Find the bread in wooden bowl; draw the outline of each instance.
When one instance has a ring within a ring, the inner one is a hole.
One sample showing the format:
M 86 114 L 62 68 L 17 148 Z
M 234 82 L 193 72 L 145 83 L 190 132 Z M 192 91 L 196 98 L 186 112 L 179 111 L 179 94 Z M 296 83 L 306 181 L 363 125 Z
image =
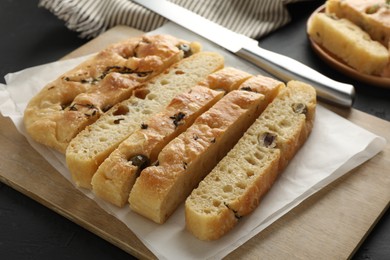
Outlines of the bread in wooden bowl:
M 326 3 L 326 8 L 325 12 L 328 14 L 333 14 L 339 18 L 344 18 L 352 22 L 357 25 L 370 35 L 372 40 L 380 42 L 383 46 L 388 47 L 390 42 L 390 3 L 386 0 L 328 0 Z
M 371 39 L 369 35 L 357 25 L 346 19 L 342 18 L 340 19 L 331 15 L 323 13 L 318 13 L 312 17 L 308 27 L 308 33 L 311 39 L 337 57 L 353 68 L 362 73 L 370 75 L 381 75 L 389 63 L 389 51 L 380 43 Z
M 308 33 L 316 49 L 321 48 L 321 55 L 324 56 L 330 56 L 327 60 L 334 60 L 333 64 L 340 62 L 348 66 L 353 70 L 343 69 L 358 78 L 374 83 L 379 82 L 380 85 L 385 85 L 386 79 L 390 77 L 390 3 L 385 0 L 327 0 L 323 8 L 325 10 L 319 9 L 310 17 L 308 24 Z M 322 52 L 326 51 L 325 55 Z

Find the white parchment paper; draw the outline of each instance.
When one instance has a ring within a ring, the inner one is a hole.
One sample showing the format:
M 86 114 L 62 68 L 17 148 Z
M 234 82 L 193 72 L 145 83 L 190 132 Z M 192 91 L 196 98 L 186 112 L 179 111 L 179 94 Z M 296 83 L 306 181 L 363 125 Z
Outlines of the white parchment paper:
M 104 209 L 115 216 L 126 224 L 159 259 L 218 259 L 225 256 L 265 228 L 314 193 L 349 171 L 373 157 L 384 148 L 386 143 L 385 139 L 355 125 L 349 121 L 318 105 L 314 127 L 310 136 L 307 141 L 263 200 L 258 209 L 248 216 L 243 218 L 233 230 L 218 241 L 208 242 L 199 241 L 185 230 L 183 204 L 164 225 L 158 225 L 134 213 L 127 207 L 120 209 L 100 200 L 87 190 L 82 190 L 87 196 L 95 200 Z M 55 62 L 27 69 L 6 75 L 6 85 L 0 84 L 0 111 L 3 116 L 10 117 L 20 133 L 24 135 L 32 146 L 67 179 L 72 182 L 69 171 L 66 166 L 64 155 L 34 142 L 26 133 L 22 122 L 23 112 L 30 98 L 40 90 L 44 85 L 78 64 L 87 57 L 82 57 L 77 59 Z M 172 24 L 168 24 L 152 33 L 168 33 L 185 39 L 201 41 L 205 50 L 217 51 L 226 57 L 226 66 L 233 66 L 258 75 L 260 70 L 243 61 L 208 42 Z

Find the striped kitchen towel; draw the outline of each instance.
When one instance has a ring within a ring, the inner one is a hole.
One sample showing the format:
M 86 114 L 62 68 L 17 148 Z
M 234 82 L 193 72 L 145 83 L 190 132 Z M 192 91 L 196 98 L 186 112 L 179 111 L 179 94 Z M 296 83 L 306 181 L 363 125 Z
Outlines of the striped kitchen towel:
M 116 25 L 126 25 L 147 32 L 155 29 L 163 25 L 168 20 L 136 4 L 129 0 L 39 0 L 39 6 L 47 9 L 53 13 L 59 18 L 65 21 L 66 25 L 69 29 L 80 33 L 80 37 L 85 38 L 93 38 L 110 28 Z M 238 33 L 243 34 L 252 38 L 259 38 L 284 25 L 291 20 L 285 5 L 289 3 L 297 2 L 303 0 L 169 0 L 202 16 Z

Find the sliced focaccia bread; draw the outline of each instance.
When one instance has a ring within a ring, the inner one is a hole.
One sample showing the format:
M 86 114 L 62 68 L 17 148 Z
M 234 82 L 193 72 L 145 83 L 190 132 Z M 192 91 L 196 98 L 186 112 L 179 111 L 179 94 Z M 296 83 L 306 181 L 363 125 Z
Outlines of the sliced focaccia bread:
M 373 41 L 368 34 L 356 25 L 346 19 L 339 19 L 324 13 L 318 13 L 313 16 L 308 26 L 308 33 L 313 40 L 335 56 L 343 61 L 351 67 L 362 73 L 373 75 L 381 75 L 389 61 L 389 53 L 387 49 L 377 41 Z
M 240 90 L 256 92 L 256 93 L 260 93 L 265 95 L 263 105 L 268 105 L 278 94 L 280 90 L 280 89 L 284 87 L 284 83 L 281 82 L 272 78 L 263 76 L 262 75 L 258 75 L 253 77 L 252 77 L 247 80 L 240 85 L 239 88 Z M 263 106 L 262 110 L 265 108 Z
M 226 92 L 230 92 L 230 91 L 238 89 L 241 85 L 244 82 L 253 76 L 250 74 L 238 69 L 229 67 L 220 70 L 215 73 L 211 74 L 203 81 L 198 84 L 205 86 L 209 88 L 222 90 Z
M 387 0 L 326 0 L 326 13 L 335 15 L 340 18 L 345 18 L 359 26 L 370 35 L 373 40 L 381 42 L 386 47 L 388 47 L 390 43 L 390 2 Z
M 222 68 L 224 61 L 222 56 L 218 54 L 210 52 L 200 52 L 182 60 L 168 68 L 166 71 L 160 74 L 136 90 L 130 98 L 114 106 L 101 117 L 93 124 L 87 127 L 76 136 L 70 143 L 66 151 L 66 161 L 73 179 L 78 186 L 87 188 L 91 188 L 91 180 L 98 167 L 110 154 L 118 145 L 136 130 L 139 129 L 148 118 L 157 113 L 167 106 L 174 96 L 191 88 L 211 73 Z
M 157 223 L 164 223 L 177 207 L 190 193 L 202 179 L 234 145 L 246 130 L 259 115 L 265 106 L 263 94 L 250 91 L 236 90 L 230 92 L 210 109 L 199 117 L 190 128 L 174 139 L 162 150 L 158 157 L 158 165 L 145 168 L 137 179 L 130 194 L 129 201 L 131 209 Z
M 98 196 L 112 203 L 117 206 L 122 207 L 127 203 L 131 189 L 140 171 L 151 163 L 157 161 L 157 157 L 162 148 L 170 141 L 190 126 L 199 115 L 206 111 L 220 99 L 224 93 L 220 91 L 215 91 L 205 87 L 199 86 L 195 86 L 187 92 L 177 95 L 163 111 L 150 118 L 143 123 L 138 130 L 132 134 L 115 149 L 105 161 L 100 166 L 92 179 L 93 192 Z
M 134 88 L 165 70 L 165 69 L 185 56 L 199 51 L 200 46 L 166 35 L 153 35 L 133 38 L 111 45 L 75 68 L 67 72 L 46 86 L 35 96 L 31 99 L 25 110 L 24 117 L 24 123 L 27 131 L 34 140 L 64 153 L 70 141 L 84 128 L 94 122 L 111 107 L 122 100 L 129 98 Z M 185 52 L 181 49 L 190 50 Z
M 157 156 L 165 145 L 192 124 L 197 117 L 211 107 L 216 101 L 220 99 L 224 92 L 236 89 L 246 80 L 253 76 L 243 71 L 232 68 L 224 68 L 209 75 L 197 86 L 192 88 L 189 92 L 178 94 L 164 110 L 146 121 L 143 126 L 121 143 L 99 167 L 92 179 L 92 185 L 94 193 L 98 196 L 120 207 L 127 203 L 130 191 L 141 169 L 157 161 Z M 223 90 L 218 92 L 209 89 Z
M 201 240 L 213 240 L 218 239 L 234 227 L 241 217 L 248 215 L 259 205 L 261 199 L 272 186 L 276 179 L 306 140 L 312 128 L 315 116 L 316 96 L 314 88 L 301 82 L 291 81 L 265 110 L 234 147 L 203 180 L 187 199 L 185 205 L 186 226 L 189 231 Z

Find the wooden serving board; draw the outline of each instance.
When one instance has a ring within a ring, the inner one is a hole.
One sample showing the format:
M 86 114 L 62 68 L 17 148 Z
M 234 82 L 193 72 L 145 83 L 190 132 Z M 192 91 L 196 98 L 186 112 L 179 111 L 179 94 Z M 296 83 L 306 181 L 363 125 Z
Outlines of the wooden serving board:
M 390 145 L 389 141 L 384 150 L 367 162 L 348 173 L 312 196 L 227 256 L 228 259 L 245 258 L 287 259 L 292 256 L 308 259 L 344 259 L 351 256 L 390 204 Z M 121 222 L 103 210 L 92 200 L 86 197 L 60 174 L 40 155 L 30 146 L 26 140 L 16 129 L 10 119 L 0 116 L 0 180 L 8 185 L 92 232 L 138 258 L 156 258 L 144 244 Z M 372 132 L 382 136 L 390 140 L 390 123 L 356 110 L 344 110 L 333 107 L 327 107 L 356 124 Z M 143 33 L 127 27 L 115 27 L 65 57 L 69 58 L 91 53 L 98 51 L 109 43 Z

